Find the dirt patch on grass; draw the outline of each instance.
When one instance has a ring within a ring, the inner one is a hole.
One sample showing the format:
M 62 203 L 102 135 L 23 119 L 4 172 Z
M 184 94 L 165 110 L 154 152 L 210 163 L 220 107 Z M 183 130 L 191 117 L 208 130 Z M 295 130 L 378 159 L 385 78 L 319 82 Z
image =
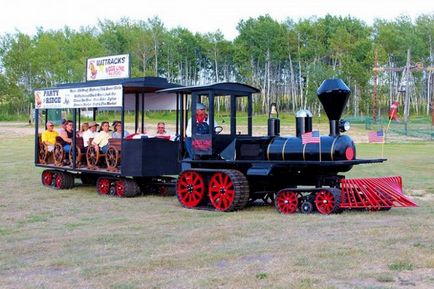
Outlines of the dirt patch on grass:
M 0 125 L 1 129 L 0 130 L 0 137 L 4 138 L 5 137 L 13 137 L 13 138 L 25 136 L 34 135 L 36 129 L 32 126 L 34 125 L 29 125 L 25 123 L 7 122 L 1 122 Z

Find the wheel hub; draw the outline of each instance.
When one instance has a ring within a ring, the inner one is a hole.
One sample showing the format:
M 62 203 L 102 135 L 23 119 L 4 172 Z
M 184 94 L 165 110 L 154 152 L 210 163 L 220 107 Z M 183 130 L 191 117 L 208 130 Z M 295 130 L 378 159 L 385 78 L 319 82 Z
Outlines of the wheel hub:
M 191 194 L 192 193 L 194 188 L 193 189 L 193 185 L 189 184 L 187 186 L 187 192 Z

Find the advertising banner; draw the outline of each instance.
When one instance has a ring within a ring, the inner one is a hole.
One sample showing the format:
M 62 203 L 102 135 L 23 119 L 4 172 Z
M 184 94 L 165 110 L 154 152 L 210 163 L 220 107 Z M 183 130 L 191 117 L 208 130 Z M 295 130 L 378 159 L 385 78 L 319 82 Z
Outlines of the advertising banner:
M 111 86 L 83 87 L 79 88 L 50 89 L 36 90 L 34 91 L 35 101 L 35 108 L 40 109 L 53 109 L 76 108 L 107 107 L 122 107 L 122 98 L 123 92 L 122 85 L 113 85 Z
M 123 55 L 119 55 L 94 58 L 87 59 L 86 72 L 86 80 L 88 81 L 109 79 L 122 78 L 126 78 L 130 77 L 130 72 L 129 57 L 128 53 Z

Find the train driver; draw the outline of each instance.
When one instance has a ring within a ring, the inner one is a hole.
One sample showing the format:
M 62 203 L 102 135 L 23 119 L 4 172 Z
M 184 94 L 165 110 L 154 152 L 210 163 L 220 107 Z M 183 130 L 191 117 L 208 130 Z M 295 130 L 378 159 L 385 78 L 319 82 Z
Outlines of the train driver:
M 206 113 L 206 109 L 207 109 L 205 105 L 201 103 L 197 103 L 196 106 L 196 134 L 210 134 L 211 132 L 210 130 L 208 114 Z M 189 118 L 186 130 L 186 136 L 185 143 L 186 149 L 190 158 L 194 157 L 193 156 L 192 143 L 192 129 L 191 118 Z M 214 120 L 214 124 L 213 128 L 217 126 L 217 124 Z

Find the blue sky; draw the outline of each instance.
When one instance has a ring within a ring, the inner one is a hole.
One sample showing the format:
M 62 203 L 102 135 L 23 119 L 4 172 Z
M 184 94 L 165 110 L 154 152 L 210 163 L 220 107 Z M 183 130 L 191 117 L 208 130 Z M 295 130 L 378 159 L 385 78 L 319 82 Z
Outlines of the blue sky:
M 127 0 L 76 0 L 72 1 L 56 0 L 40 0 L 36 1 L 14 0 L 8 2 L 7 8 L 3 6 L 3 14 L 0 18 L 0 35 L 20 31 L 27 34 L 33 34 L 38 26 L 46 29 L 59 29 L 66 25 L 76 30 L 82 26 L 95 25 L 99 19 L 108 19 L 116 21 L 123 17 L 128 17 L 135 20 L 146 20 L 155 16 L 159 16 L 168 29 L 179 26 L 187 28 L 193 32 L 213 32 L 219 29 L 227 39 L 232 39 L 237 35 L 236 26 L 239 20 L 266 14 L 270 15 L 275 19 L 281 21 L 289 17 L 296 20 L 313 16 L 323 16 L 327 14 L 346 16 L 351 15 L 371 24 L 375 18 L 393 19 L 401 15 L 407 15 L 413 18 L 424 13 L 434 13 L 434 1 L 424 0 L 360 0 L 356 1 L 348 0 L 218 0 L 214 1 L 200 0 L 143 0 L 139 1 Z

